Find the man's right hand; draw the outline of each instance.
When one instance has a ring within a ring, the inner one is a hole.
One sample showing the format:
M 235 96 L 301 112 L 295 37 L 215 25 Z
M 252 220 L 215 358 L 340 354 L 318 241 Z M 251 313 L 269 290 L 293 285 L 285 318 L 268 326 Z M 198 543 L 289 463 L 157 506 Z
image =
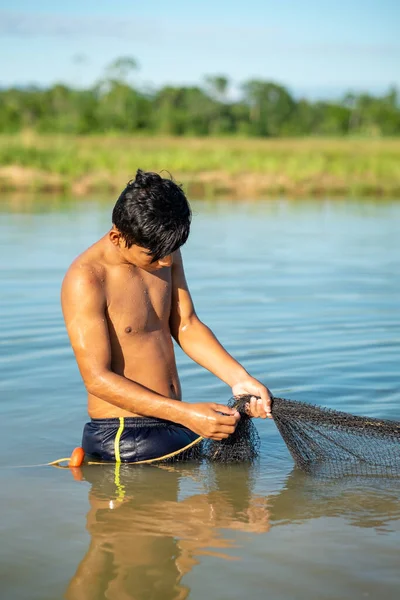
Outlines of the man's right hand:
M 235 431 L 237 424 L 240 419 L 240 415 L 237 410 L 221 405 L 214 403 L 205 403 L 185 404 L 185 411 L 184 416 L 181 421 L 183 425 L 203 437 L 215 440 L 220 440 L 225 439 Z

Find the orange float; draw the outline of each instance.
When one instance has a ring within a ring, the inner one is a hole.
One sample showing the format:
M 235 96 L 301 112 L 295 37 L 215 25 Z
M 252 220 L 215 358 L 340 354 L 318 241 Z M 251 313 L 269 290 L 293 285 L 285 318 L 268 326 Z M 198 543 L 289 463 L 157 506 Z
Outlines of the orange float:
M 68 465 L 70 467 L 80 467 L 84 461 L 85 453 L 82 447 L 76 447 L 73 451 L 70 458 Z

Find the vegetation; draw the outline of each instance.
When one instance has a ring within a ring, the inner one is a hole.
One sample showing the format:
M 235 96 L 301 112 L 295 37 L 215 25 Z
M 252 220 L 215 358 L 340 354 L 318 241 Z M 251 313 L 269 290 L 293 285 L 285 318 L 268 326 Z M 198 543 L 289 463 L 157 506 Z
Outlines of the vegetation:
M 134 174 L 138 167 L 148 170 L 167 170 L 179 181 L 184 183 L 192 196 L 208 196 L 218 194 L 241 197 L 249 197 L 284 193 L 292 195 L 328 194 L 377 195 L 400 195 L 400 140 L 386 139 L 370 140 L 367 144 L 364 140 L 296 139 L 269 139 L 181 138 L 141 136 L 93 136 L 44 135 L 27 133 L 0 137 L 0 189 L 72 192 L 77 195 L 103 191 L 117 192 Z
M 103 78 L 90 89 L 80 90 L 57 84 L 47 89 L 33 88 L 0 90 L 0 133 L 15 133 L 28 128 L 41 133 L 57 133 L 80 134 L 119 132 L 181 136 L 205 136 L 238 135 L 245 137 L 342 136 L 400 136 L 400 108 L 398 92 L 393 88 L 380 98 L 367 94 L 348 94 L 338 102 L 317 101 L 313 102 L 303 99 L 295 99 L 285 87 L 269 81 L 251 80 L 242 84 L 240 97 L 233 100 L 229 91 L 229 80 L 223 76 L 207 76 L 202 86 L 179 87 L 167 86 L 155 91 L 140 90 L 132 82 L 132 76 L 138 65 L 133 58 L 119 58 L 107 68 Z
M 118 190 L 133 176 L 137 167 L 159 171 L 166 169 L 186 184 L 194 195 L 225 194 L 243 196 L 283 193 L 294 194 L 400 194 L 400 136 L 400 109 L 399 98 L 395 88 L 379 98 L 366 94 L 347 95 L 338 102 L 315 101 L 294 98 L 286 88 L 273 82 L 252 80 L 242 84 L 240 97 L 233 99 L 227 77 L 207 76 L 202 85 L 186 87 L 167 86 L 153 91 L 142 90 L 132 83 L 137 64 L 133 58 L 120 58 L 110 65 L 103 78 L 90 89 L 80 90 L 57 84 L 48 89 L 32 88 L 0 90 L 0 189 L 67 191 L 80 195 L 101 190 Z

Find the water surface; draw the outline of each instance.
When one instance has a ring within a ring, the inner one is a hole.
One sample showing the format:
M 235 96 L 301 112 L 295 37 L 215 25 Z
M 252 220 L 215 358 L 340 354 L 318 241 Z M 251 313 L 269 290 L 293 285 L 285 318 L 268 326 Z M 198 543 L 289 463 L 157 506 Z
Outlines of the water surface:
M 78 445 L 86 417 L 84 389 L 64 329 L 58 295 L 63 274 L 74 257 L 108 230 L 112 203 L 88 201 L 4 199 L 1 206 L 0 225 L 1 281 L 0 312 L 0 494 L 2 509 L 0 524 L 0 596 L 17 600 L 66 598 L 91 600 L 237 598 L 312 599 L 399 598 L 400 485 L 397 480 L 373 479 L 318 481 L 297 472 L 272 422 L 257 422 L 262 441 L 262 455 L 258 465 L 228 467 L 184 464 L 168 467 L 85 467 L 79 474 L 47 467 L 17 468 L 22 465 L 43 463 L 68 454 Z M 183 252 L 187 276 L 199 316 L 211 327 L 230 352 L 277 395 L 362 414 L 400 420 L 400 280 L 399 203 L 388 201 L 288 201 L 283 199 L 265 202 L 195 202 L 192 235 Z M 228 401 L 231 390 L 176 350 L 185 401 Z

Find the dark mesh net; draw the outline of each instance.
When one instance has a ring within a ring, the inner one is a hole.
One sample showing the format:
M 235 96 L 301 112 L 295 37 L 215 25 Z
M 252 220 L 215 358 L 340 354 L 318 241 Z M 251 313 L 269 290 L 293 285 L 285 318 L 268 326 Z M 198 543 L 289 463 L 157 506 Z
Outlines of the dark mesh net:
M 216 441 L 209 439 L 203 440 L 202 453 L 208 461 L 229 463 L 238 462 L 251 462 L 259 456 L 260 438 L 252 418 L 249 417 L 246 412 L 246 406 L 249 400 L 250 396 L 242 396 L 237 398 L 233 398 L 229 401 L 228 406 L 236 408 L 241 416 L 234 433 L 227 438 L 221 441 Z
M 346 475 L 371 474 L 400 475 L 400 422 L 352 415 L 344 412 L 319 407 L 302 402 L 274 398 L 272 410 L 274 421 L 296 464 L 299 468 L 310 473 L 334 477 Z
M 272 405 L 272 413 L 274 421 L 297 466 L 303 471 L 315 475 L 332 478 L 341 477 L 345 475 L 368 476 L 374 475 L 400 476 L 400 422 L 353 415 L 335 410 L 323 408 L 303 402 L 274 398 Z M 241 416 L 234 433 L 224 440 L 220 441 L 199 438 L 187 447 L 171 455 L 146 462 L 172 462 L 205 459 L 212 462 L 225 463 L 252 462 L 259 456 L 260 439 L 253 419 L 247 415 L 246 410 L 251 396 L 240 396 L 230 400 L 227 406 L 236 408 Z
M 340 477 L 346 475 L 400 475 L 400 422 L 367 417 L 358 416 L 297 401 L 273 398 L 272 414 L 277 427 L 297 466 L 308 473 L 328 477 Z M 234 462 L 254 460 L 258 455 L 260 440 L 252 420 L 245 414 L 246 406 L 251 396 L 241 396 L 230 401 L 229 406 L 237 408 L 242 416 L 234 434 L 222 442 L 205 441 L 204 453 L 207 459 L 220 462 Z

